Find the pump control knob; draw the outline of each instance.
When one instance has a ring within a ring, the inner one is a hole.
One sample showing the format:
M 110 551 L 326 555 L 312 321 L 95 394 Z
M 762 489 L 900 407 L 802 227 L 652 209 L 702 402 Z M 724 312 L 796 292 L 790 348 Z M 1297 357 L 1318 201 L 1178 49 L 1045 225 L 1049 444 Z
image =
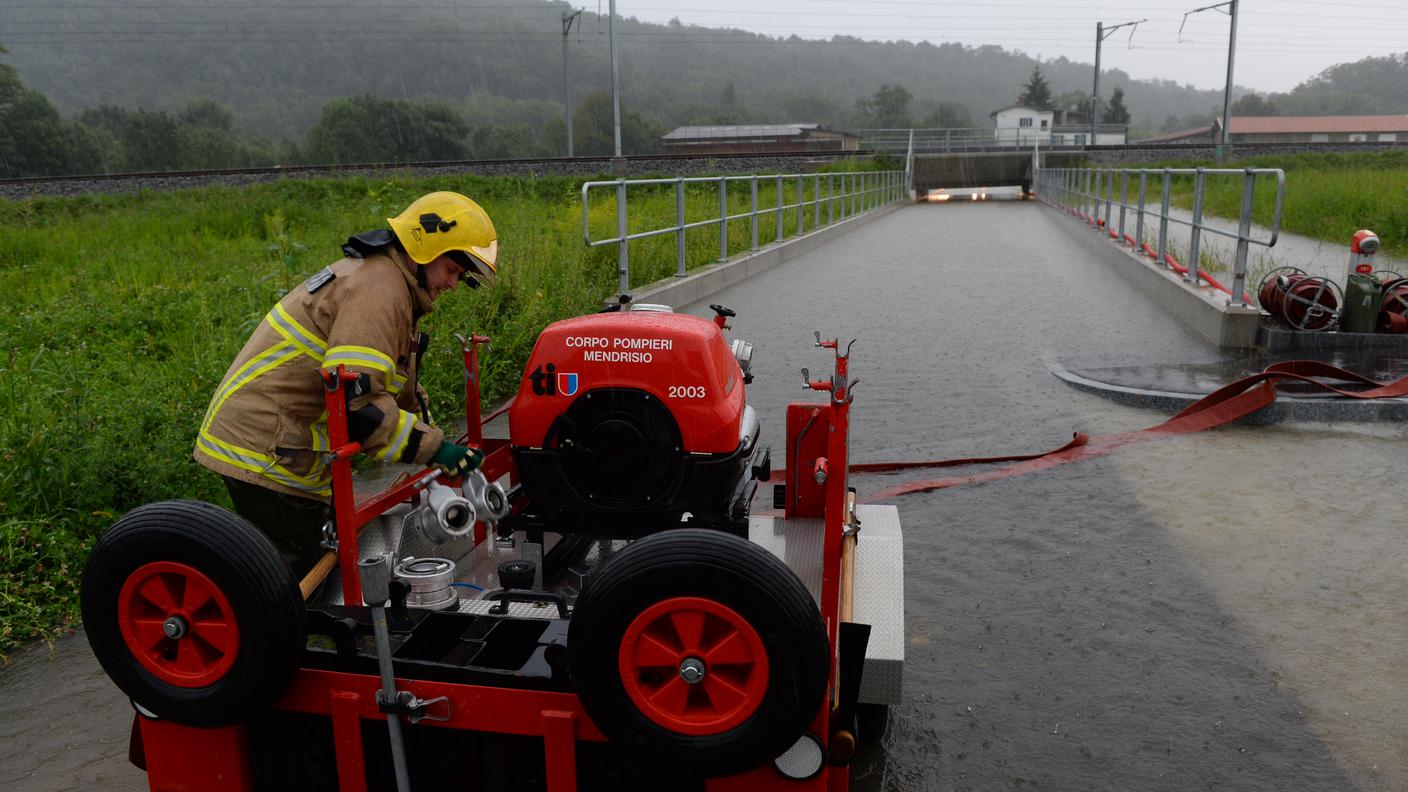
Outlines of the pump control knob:
M 536 564 L 532 561 L 521 559 L 516 559 L 502 562 L 497 569 L 500 586 L 504 589 L 532 589 L 536 573 Z
M 722 317 L 736 317 L 736 312 L 733 310 L 719 304 L 710 304 L 709 307 L 718 315 Z

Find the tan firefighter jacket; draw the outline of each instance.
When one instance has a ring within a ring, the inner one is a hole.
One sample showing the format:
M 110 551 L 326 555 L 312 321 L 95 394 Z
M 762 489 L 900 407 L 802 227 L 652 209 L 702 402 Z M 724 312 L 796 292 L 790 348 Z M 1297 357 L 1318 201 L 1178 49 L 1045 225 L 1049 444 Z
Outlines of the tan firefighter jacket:
M 331 474 L 322 456 L 329 448 L 323 382 L 318 369 L 335 370 L 339 364 L 369 377 L 371 390 L 349 402 L 349 435 L 376 459 L 426 464 L 444 440 L 443 431 L 420 420 L 416 414 L 417 317 L 432 310 L 431 297 L 416 281 L 411 260 L 393 246 L 370 252 L 365 259 L 347 257 L 331 265 L 285 296 L 263 319 L 229 369 L 211 401 L 201 427 L 193 455 L 197 462 L 219 473 L 284 493 L 328 500 Z

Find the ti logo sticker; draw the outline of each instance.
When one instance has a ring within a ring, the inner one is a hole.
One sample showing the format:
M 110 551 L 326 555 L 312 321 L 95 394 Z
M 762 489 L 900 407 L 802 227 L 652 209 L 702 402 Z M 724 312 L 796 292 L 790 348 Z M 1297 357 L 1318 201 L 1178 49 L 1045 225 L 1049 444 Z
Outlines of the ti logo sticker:
M 545 368 L 540 365 L 529 375 L 532 390 L 535 395 L 544 396 L 556 395 L 554 374 L 556 369 L 554 364 L 548 363 Z
M 564 396 L 571 396 L 577 393 L 579 385 L 579 377 L 577 373 L 558 372 L 557 375 L 557 388 Z
M 529 379 L 533 393 L 539 396 L 553 396 L 560 395 L 573 396 L 578 392 L 580 383 L 579 374 L 575 372 L 558 372 L 554 363 L 539 366 L 529 375 Z

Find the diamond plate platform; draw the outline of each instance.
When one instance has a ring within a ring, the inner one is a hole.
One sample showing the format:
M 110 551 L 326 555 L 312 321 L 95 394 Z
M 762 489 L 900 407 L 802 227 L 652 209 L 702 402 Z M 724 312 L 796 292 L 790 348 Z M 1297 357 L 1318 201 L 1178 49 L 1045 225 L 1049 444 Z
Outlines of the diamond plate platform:
M 861 703 L 896 704 L 900 702 L 905 643 L 903 581 L 903 541 L 897 507 L 887 505 L 858 505 L 856 514 L 861 523 L 856 552 L 854 606 L 854 617 L 857 622 L 872 625 L 860 695 Z M 819 601 L 822 572 L 822 519 L 786 519 L 775 517 L 751 517 L 748 539 L 766 549 L 789 566 L 807 587 L 815 601 Z

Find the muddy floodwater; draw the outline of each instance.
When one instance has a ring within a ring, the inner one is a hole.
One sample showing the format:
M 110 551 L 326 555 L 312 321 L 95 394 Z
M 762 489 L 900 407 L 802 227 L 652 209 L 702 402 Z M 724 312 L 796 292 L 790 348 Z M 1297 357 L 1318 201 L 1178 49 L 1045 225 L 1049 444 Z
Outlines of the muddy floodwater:
M 1408 468 L 1403 425 L 1347 423 L 1230 428 L 1136 444 L 1105 456 L 1017 477 L 898 499 L 906 537 L 907 661 L 903 704 L 893 708 L 887 739 L 857 762 L 855 788 L 867 790 L 1408 790 L 1408 565 L 1401 492 Z M 815 251 L 708 299 L 735 308 L 734 334 L 757 344 L 750 398 L 763 421 L 767 442 L 781 452 L 784 404 L 804 399 L 799 368 L 827 369 L 827 355 L 811 346 L 813 329 L 856 341 L 851 373 L 858 377 L 851 438 L 855 462 L 1033 452 L 1059 446 L 1076 430 L 1101 435 L 1149 427 L 1164 416 L 1070 389 L 1048 368 L 1208 365 L 1223 358 L 1091 255 L 1078 222 L 1030 201 L 915 205 L 881 218 Z M 25 654 L 0 674 L 0 785 L 7 790 L 142 789 L 143 775 L 124 764 L 128 704 L 102 677 L 80 637 Z M 862 496 L 900 479 L 876 476 L 856 480 Z

